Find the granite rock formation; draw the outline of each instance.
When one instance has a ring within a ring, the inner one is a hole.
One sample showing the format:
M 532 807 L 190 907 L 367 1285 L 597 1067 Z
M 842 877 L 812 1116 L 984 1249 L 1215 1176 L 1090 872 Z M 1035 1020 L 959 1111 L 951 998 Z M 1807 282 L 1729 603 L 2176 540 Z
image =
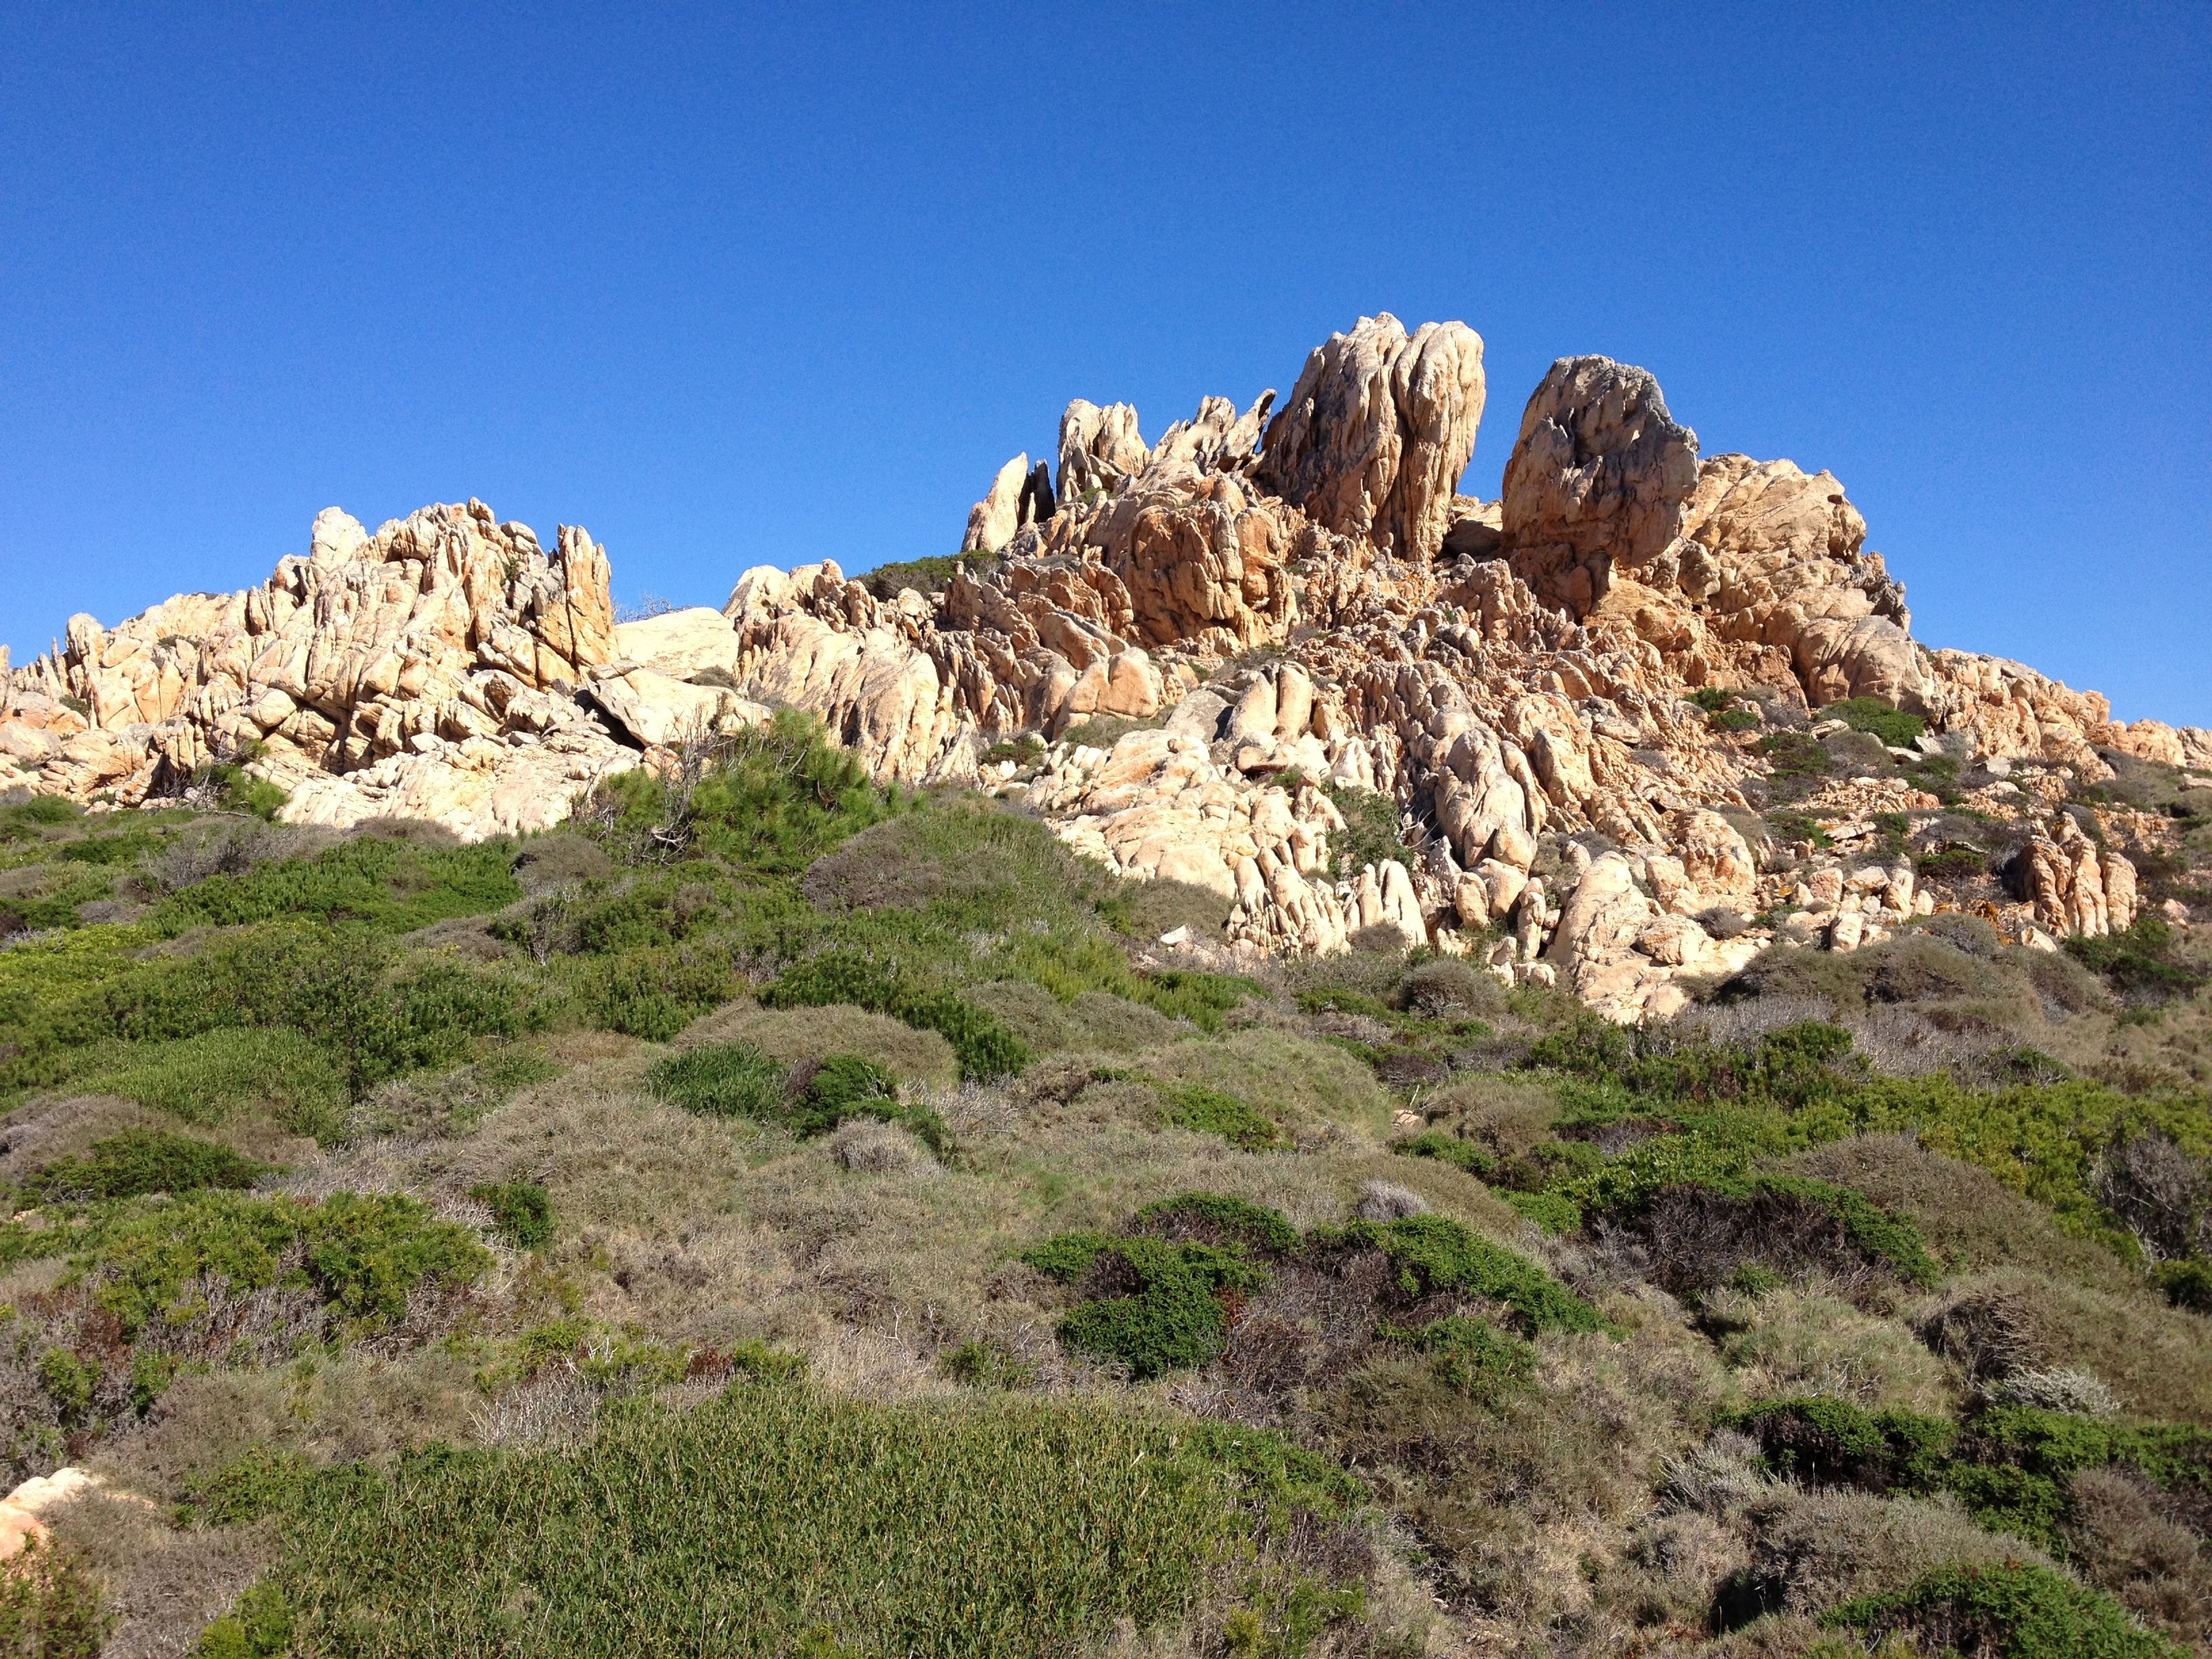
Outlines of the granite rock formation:
M 123 807 L 176 797 L 212 762 L 234 759 L 289 792 L 288 817 L 342 825 L 379 815 L 432 818 L 471 838 L 554 823 L 599 779 L 793 708 L 814 714 L 884 781 L 973 785 L 1021 799 L 1076 848 L 1127 876 L 1188 882 L 1220 896 L 1233 951 L 1332 951 L 1374 938 L 1475 955 L 1500 978 L 1557 983 L 1624 1021 L 1672 1012 L 1688 977 L 1729 972 L 1773 940 L 1849 950 L 1936 904 L 1907 860 L 1879 856 L 1869 823 L 1938 804 L 1895 775 L 1836 777 L 1803 805 L 1832 844 L 1787 848 L 1759 810 L 1778 763 L 1761 734 L 1835 735 L 1813 711 L 1869 696 L 1925 718 L 1924 750 L 2018 774 L 2017 809 L 2034 817 L 2007 926 L 2036 937 L 2123 928 L 2136 911 L 2134 866 L 2052 805 L 2050 778 L 2106 776 L 2103 750 L 2212 772 L 2212 732 L 2112 722 L 2107 703 L 2006 661 L 1917 643 L 1904 597 L 1838 479 L 1782 460 L 1704 455 L 1648 372 L 1590 356 L 1555 363 L 1525 408 L 1498 503 L 1457 495 L 1486 398 L 1480 337 L 1459 322 L 1407 328 L 1382 313 L 1316 348 L 1285 400 L 1212 398 L 1148 446 L 1133 406 L 1074 401 L 1060 423 L 1056 465 L 1014 456 L 969 514 L 960 565 L 939 591 L 881 597 L 830 562 L 744 572 L 725 603 L 617 624 L 604 550 L 565 526 L 550 549 L 478 503 L 427 508 L 371 534 L 334 508 L 259 588 L 174 599 L 110 631 L 80 616 L 52 653 L 6 675 L 0 758 L 28 788 Z M 1395 855 L 1343 863 L 1357 792 L 1382 796 L 1401 829 Z M 1717 726 L 1691 692 L 1739 697 L 1757 731 Z M 1039 763 L 989 757 L 994 744 L 1033 734 L 1046 744 Z

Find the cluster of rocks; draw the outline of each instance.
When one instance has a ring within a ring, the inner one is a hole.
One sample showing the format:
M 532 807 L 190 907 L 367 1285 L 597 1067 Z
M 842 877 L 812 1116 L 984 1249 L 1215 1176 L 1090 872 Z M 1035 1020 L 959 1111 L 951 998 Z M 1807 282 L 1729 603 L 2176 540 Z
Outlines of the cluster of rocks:
M 1919 646 L 1899 584 L 1834 477 L 1731 453 L 1705 458 L 1648 372 L 1596 356 L 1560 360 L 1528 401 L 1497 502 L 1458 495 L 1486 401 L 1481 338 L 1459 322 L 1406 329 L 1385 313 L 1316 349 L 1285 400 L 1210 398 L 1150 445 L 1130 404 L 1069 404 L 1054 464 L 1012 457 L 969 514 L 961 562 L 939 591 L 881 597 L 830 563 L 744 572 L 725 603 L 617 624 L 603 549 L 565 526 L 551 550 L 481 505 L 429 507 L 370 534 L 335 508 L 317 519 L 309 550 L 244 594 L 179 597 L 111 631 L 81 616 L 52 653 L 6 677 L 0 748 L 31 788 L 129 805 L 174 795 L 212 762 L 234 758 L 290 792 L 289 817 L 341 825 L 378 815 L 433 818 L 470 837 L 544 826 L 605 775 L 793 708 L 814 714 L 883 781 L 977 784 L 1019 797 L 1076 848 L 1128 876 L 1187 881 L 1221 894 L 1239 950 L 1332 951 L 1370 930 L 1483 957 L 1502 976 L 1556 982 L 1624 1020 L 1668 1011 L 1685 976 L 1727 971 L 1776 937 L 1746 919 L 1781 905 L 1784 940 L 1848 950 L 1930 904 L 1905 866 L 1835 857 L 1762 876 L 1753 799 L 1770 763 L 1684 698 L 1701 687 L 1739 690 L 1767 715 L 1796 719 L 1839 699 L 1871 696 L 1925 717 L 1929 746 L 1994 767 L 2013 758 L 2103 776 L 2099 747 L 2212 769 L 2212 732 L 2112 721 L 2106 702 L 2001 659 Z M 2039 835 L 2030 860 L 2033 915 L 2051 933 L 2102 933 L 2132 915 L 2133 870 L 2064 819 Z M 1342 868 L 1346 822 L 1330 790 L 1375 791 L 1400 819 L 1399 854 Z M 1922 804 L 1893 780 L 1865 779 L 1863 813 Z M 994 758 L 994 746 L 1030 735 L 1047 744 L 1041 763 Z

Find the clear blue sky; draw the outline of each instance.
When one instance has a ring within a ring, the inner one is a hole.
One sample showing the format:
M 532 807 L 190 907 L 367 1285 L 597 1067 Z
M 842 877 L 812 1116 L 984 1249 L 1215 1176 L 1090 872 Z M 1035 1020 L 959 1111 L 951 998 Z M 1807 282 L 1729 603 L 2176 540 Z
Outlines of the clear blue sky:
M 2121 714 L 2212 723 L 2212 6 L 2139 7 L 1172 6 L 1084 9 L 11 5 L 0 14 L 0 634 L 23 662 L 78 609 L 112 623 L 175 591 L 258 582 L 333 501 L 369 523 L 472 494 L 540 529 L 579 521 L 609 546 L 619 595 L 719 604 L 744 567 L 835 558 L 848 569 L 956 548 L 967 507 L 1012 453 L 1048 450 L 1067 399 L 1134 400 L 1151 437 L 1206 394 L 1290 388 L 1309 347 L 1364 313 L 1466 319 L 1486 338 L 1491 408 L 1465 488 L 1493 496 L 1526 396 L 1555 356 L 1597 351 L 1650 367 L 1704 443 L 1839 474 L 1909 589 L 1922 638 L 2007 654 L 2112 696 Z

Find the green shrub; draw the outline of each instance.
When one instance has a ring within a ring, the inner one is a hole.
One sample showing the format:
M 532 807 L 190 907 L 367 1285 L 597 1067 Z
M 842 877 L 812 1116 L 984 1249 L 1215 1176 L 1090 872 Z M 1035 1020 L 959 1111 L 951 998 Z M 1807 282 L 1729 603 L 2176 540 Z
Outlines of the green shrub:
M 204 1524 L 213 1527 L 246 1526 L 286 1510 L 301 1496 L 312 1472 L 301 1455 L 259 1443 L 186 1482 L 186 1497 L 191 1510 Z
M 2212 1313 L 2212 1264 L 2195 1257 L 2159 1264 L 2154 1272 L 2155 1281 L 2173 1304 L 2203 1313 Z
M 1262 988 L 1249 979 L 1192 969 L 1163 969 L 1139 977 L 1133 998 L 1172 1018 L 1187 1019 L 1211 1034 L 1222 1029 L 1221 1015 L 1238 1006 L 1246 997 L 1264 994 Z
M 1956 1424 L 1896 1408 L 1869 1413 L 1842 1399 L 1805 1397 L 1760 1402 L 1728 1415 L 1723 1420 L 1758 1439 L 1768 1469 L 1785 1478 L 1815 1486 L 1852 1486 L 1875 1492 L 1933 1490 L 1944 1482 L 1945 1456 L 1958 1432 Z
M 1281 1131 L 1273 1121 L 1232 1095 L 1194 1085 L 1171 1091 L 1166 1118 L 1170 1124 L 1202 1133 L 1218 1135 L 1232 1145 L 1249 1151 L 1267 1150 L 1281 1143 Z
M 252 1586 L 243 1594 L 232 1613 L 216 1620 L 204 1632 L 194 1651 L 199 1659 L 277 1659 L 290 1652 L 296 1621 L 288 1601 L 280 1589 L 266 1583 Z
M 889 1015 L 919 1029 L 938 1030 L 951 1045 L 959 1060 L 963 1079 L 982 1079 L 1018 1073 L 1031 1059 L 1030 1048 L 994 1017 L 949 992 L 910 984 L 896 972 L 850 951 L 830 951 L 792 965 L 763 993 L 762 1002 L 771 1007 L 817 1006 L 843 1002 Z
M 1503 1304 L 1512 1310 L 1524 1334 L 1532 1335 L 1548 1328 L 1588 1331 L 1604 1328 L 1597 1311 L 1520 1255 L 1479 1237 L 1460 1224 L 1437 1215 L 1419 1215 L 1387 1223 L 1355 1222 L 1341 1229 L 1318 1229 L 1310 1236 L 1315 1247 L 1325 1255 L 1359 1247 L 1380 1249 L 1394 1264 L 1399 1291 L 1410 1299 L 1447 1291 Z
M 710 946 L 644 947 L 586 959 L 578 966 L 578 997 L 587 1018 L 599 1026 L 653 1042 L 669 1042 L 700 1016 L 729 1000 L 738 987 L 727 954 Z
M 1176 1244 L 1157 1238 L 1139 1237 L 1115 1241 L 1109 1249 L 1137 1287 L 1133 1293 L 1088 1300 L 1062 1316 L 1057 1328 L 1061 1340 L 1076 1349 L 1127 1364 L 1138 1380 L 1208 1364 L 1220 1353 L 1229 1325 L 1218 1291 L 1255 1289 L 1267 1279 L 1264 1271 L 1243 1260 L 1239 1252 L 1195 1243 Z
M 1044 1275 L 1070 1285 L 1087 1272 L 1101 1254 L 1114 1248 L 1117 1241 L 1113 1236 L 1093 1231 L 1077 1231 L 1057 1235 L 1018 1255 L 1018 1259 Z
M 1856 697 L 1831 705 L 1819 712 L 1821 720 L 1843 720 L 1851 730 L 1870 732 L 1887 748 L 1911 748 L 1927 728 L 1924 718 L 1905 712 L 1878 698 Z
M 2187 1426 L 2155 1424 L 2126 1425 L 2075 1414 L 2008 1406 L 1986 1410 L 1972 1420 L 1959 1448 L 1958 1465 L 1947 1481 L 1984 1522 L 2055 1547 L 2059 1542 L 2058 1521 L 2066 1506 L 2071 1475 L 2086 1469 L 2121 1464 L 2160 1487 L 2183 1493 L 2198 1502 L 2212 1493 L 2212 1431 Z
M 317 1204 L 206 1190 L 150 1208 L 122 1212 L 82 1233 L 68 1233 L 72 1271 L 94 1286 L 96 1301 L 116 1316 L 128 1340 L 154 1318 L 181 1321 L 197 1311 L 191 1288 L 201 1278 L 224 1282 L 234 1293 L 261 1289 L 295 1273 L 358 1328 L 368 1331 L 388 1325 L 404 1315 L 409 1293 L 425 1283 L 466 1284 L 489 1266 L 489 1254 L 467 1228 L 437 1219 L 425 1204 L 403 1194 L 336 1194 Z
M 45 1351 L 36 1368 L 40 1386 L 54 1404 L 66 1425 L 78 1423 L 92 1403 L 94 1392 L 100 1378 L 100 1368 L 64 1348 L 54 1346 Z
M 966 1387 L 982 1389 L 1024 1389 L 1036 1382 L 1038 1368 L 999 1340 L 986 1338 L 968 1340 L 947 1350 L 939 1362 L 945 1374 Z
M 1859 1598 L 1820 1616 L 1826 1628 L 1853 1627 L 1876 1639 L 1899 1633 L 1916 1639 L 1924 1651 L 1958 1651 L 2009 1659 L 2183 1659 L 2184 1649 L 2138 1625 L 2119 1601 L 2106 1593 L 2083 1587 L 2052 1568 L 2008 1562 L 1992 1565 L 1955 1565 L 1928 1574 L 1904 1590 Z
M 295 1030 L 231 1027 L 171 1042 L 145 1042 L 107 1049 L 107 1062 L 75 1070 L 68 1080 L 80 1091 L 129 1099 L 191 1124 L 213 1126 L 262 1108 L 285 1129 L 326 1142 L 337 1138 L 349 1091 L 346 1069 L 325 1048 Z
M 76 1555 L 35 1533 L 26 1539 L 21 1553 L 0 1564 L 0 1653 L 45 1659 L 98 1659 L 114 1620 L 103 1606 L 99 1577 Z
M 550 1194 L 542 1184 L 519 1182 L 480 1185 L 470 1188 L 470 1197 L 485 1204 L 491 1212 L 495 1231 L 506 1243 L 517 1249 L 535 1249 L 550 1242 L 553 1234 L 553 1214 Z
M 1322 788 L 1346 820 L 1347 829 L 1335 835 L 1333 874 L 1340 879 L 1355 878 L 1364 866 L 1405 857 L 1399 807 L 1389 796 L 1354 786 L 1324 781 Z
M 268 1167 L 211 1142 L 140 1127 L 93 1144 L 84 1154 L 51 1164 L 24 1183 L 23 1196 L 45 1200 L 124 1200 L 155 1193 L 180 1194 L 210 1188 L 246 1188 L 268 1170 Z
M 1756 711 L 1747 708 L 1729 708 L 1708 714 L 1707 724 L 1711 728 L 1723 732 L 1734 733 L 1756 729 L 1761 723 L 1761 717 Z
M 1243 1200 L 1212 1193 L 1188 1192 L 1142 1206 L 1134 1218 L 1137 1227 L 1170 1234 L 1197 1229 L 1243 1248 L 1279 1256 L 1292 1254 L 1301 1244 L 1297 1229 L 1279 1212 Z
M 647 1078 L 654 1092 L 690 1110 L 713 1116 L 738 1116 L 783 1127 L 803 1139 L 825 1133 L 849 1117 L 866 1116 L 904 1126 L 942 1158 L 951 1152 L 950 1136 L 940 1116 L 928 1107 L 900 1103 L 896 1077 L 886 1068 L 855 1054 L 832 1055 L 815 1066 L 799 1069 L 795 1090 L 784 1068 L 750 1044 L 743 1042 L 686 1049 L 657 1061 Z
M 800 1388 L 744 1386 L 687 1413 L 645 1406 L 617 1413 L 588 1448 L 575 1453 L 446 1452 L 406 1458 L 389 1474 L 350 1466 L 319 1477 L 284 1523 L 272 1577 L 307 1630 L 348 1651 L 447 1652 L 456 1631 L 495 1636 L 504 1650 L 590 1656 L 702 1651 L 767 1656 L 835 1647 L 856 1655 L 986 1655 L 1073 1650 L 1125 1620 L 1141 1631 L 1185 1609 L 1206 1569 L 1241 1527 L 1237 1504 L 1261 1480 L 1213 1453 L 1220 1436 L 1082 1405 L 996 1394 L 963 1401 L 876 1405 Z
M 665 863 L 673 857 L 706 854 L 741 870 L 794 873 L 858 830 L 907 810 L 906 798 L 878 787 L 857 757 L 835 744 L 817 720 L 785 709 L 767 726 L 717 740 L 702 771 L 694 778 L 665 778 L 639 768 L 604 781 L 575 820 L 578 829 L 629 863 Z
M 1759 740 L 1756 751 L 1769 760 L 1776 777 L 1784 779 L 1806 778 L 1823 775 L 1832 770 L 1832 763 L 1822 744 L 1802 732 L 1787 732 L 1771 734 Z
M 1444 1162 L 1479 1177 L 1490 1174 L 1497 1166 L 1497 1157 L 1479 1143 L 1466 1140 L 1440 1130 L 1431 1129 L 1392 1143 L 1391 1151 L 1403 1156 L 1429 1158 Z
M 924 594 L 943 592 L 963 562 L 981 569 L 992 562 L 990 555 L 927 556 L 883 564 L 855 576 L 878 600 L 896 600 L 901 589 L 910 588 Z
M 2145 913 L 2123 932 L 2101 938 L 2069 938 L 2063 942 L 2066 951 L 2124 994 L 2159 1001 L 2187 995 L 2206 982 L 2207 975 L 2173 959 L 2172 928 L 2165 918 L 2154 913 Z
M 867 1117 L 905 1127 L 940 1158 L 951 1154 L 951 1138 L 940 1115 L 927 1106 L 902 1104 L 898 1098 L 896 1078 L 886 1068 L 856 1054 L 831 1054 L 814 1068 L 791 1107 L 786 1121 L 801 1138 L 827 1133 L 849 1118 Z
M 401 933 L 452 918 L 489 914 L 523 897 L 511 871 L 514 846 L 502 839 L 452 848 L 372 836 L 349 838 L 310 857 L 272 861 L 238 875 L 214 874 L 165 898 L 155 911 L 154 926 L 170 936 L 199 926 L 232 927 L 294 917 L 364 924 L 383 933 Z

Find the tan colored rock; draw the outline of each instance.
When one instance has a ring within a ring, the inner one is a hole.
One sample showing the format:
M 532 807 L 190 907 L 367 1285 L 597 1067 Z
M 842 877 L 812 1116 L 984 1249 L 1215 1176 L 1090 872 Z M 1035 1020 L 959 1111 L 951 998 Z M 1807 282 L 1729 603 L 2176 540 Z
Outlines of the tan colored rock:
M 1020 525 L 1020 506 L 1030 473 L 1030 459 L 1025 452 L 1007 461 L 997 473 L 986 495 L 972 507 L 961 547 L 963 553 L 996 553 L 1011 541 Z
M 1066 407 L 1060 428 L 1057 500 L 1064 507 L 1082 505 L 1087 497 L 1109 495 L 1125 481 L 1143 470 L 1150 459 L 1150 451 L 1139 432 L 1138 412 L 1132 404 L 1116 404 L 1102 408 L 1079 398 Z
M 1656 381 L 1648 372 L 1597 356 L 1559 359 L 1529 399 L 1504 476 L 1501 523 L 1502 549 L 1513 570 L 1544 600 L 1581 617 L 1607 592 L 1616 567 L 1630 575 L 1660 561 L 1680 533 L 1686 504 L 1698 481 L 1696 434 L 1672 420 Z
M 1267 430 L 1265 453 L 1256 476 L 1260 483 L 1337 534 L 1364 538 L 1382 550 L 1425 562 L 1440 556 L 1457 484 L 1473 453 L 1485 398 L 1481 337 L 1461 323 L 1426 323 L 1411 336 L 1387 313 L 1360 319 L 1350 334 L 1336 334 L 1312 353 L 1289 398 Z
M 632 664 L 602 665 L 593 671 L 587 695 L 594 707 L 620 732 L 644 748 L 668 747 L 728 734 L 743 728 L 766 726 L 773 713 L 763 704 L 742 699 L 728 690 L 713 685 L 696 685 L 654 668 Z
M 710 669 L 727 675 L 735 669 L 741 651 L 734 626 L 720 612 L 709 607 L 695 607 L 673 611 L 632 623 L 617 624 L 613 631 L 612 655 L 683 679 Z

